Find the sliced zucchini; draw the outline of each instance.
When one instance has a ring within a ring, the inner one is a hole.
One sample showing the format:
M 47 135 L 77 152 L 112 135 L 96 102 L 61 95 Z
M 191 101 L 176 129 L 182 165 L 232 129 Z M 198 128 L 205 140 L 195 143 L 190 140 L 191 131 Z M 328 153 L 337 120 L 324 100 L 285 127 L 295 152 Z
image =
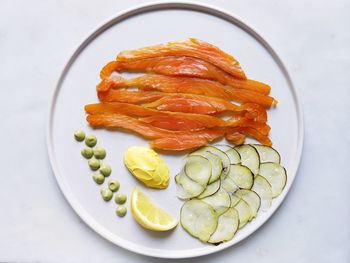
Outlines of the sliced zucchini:
M 259 174 L 265 178 L 268 181 L 272 188 L 272 198 L 276 197 L 281 193 L 285 186 L 287 181 L 286 169 L 279 164 L 270 162 L 268 163 L 263 163 L 260 165 L 260 169 Z
M 211 153 L 216 155 L 221 158 L 223 169 L 223 173 L 225 177 L 228 173 L 230 168 L 229 166 L 230 164 L 230 160 L 226 153 L 215 147 L 211 146 L 206 146 L 190 154 L 193 155 L 201 155 L 201 153 L 206 152 L 211 152 Z
M 247 145 L 240 145 L 242 146 L 237 146 L 233 149 L 237 150 L 240 155 L 241 159 L 241 164 L 248 167 L 253 173 L 255 176 L 259 171 L 260 159 L 257 151 L 253 146 Z
M 233 165 L 231 165 L 230 170 L 228 177 L 230 177 L 233 181 L 239 188 L 250 189 L 251 189 L 254 180 L 254 176 L 251 170 L 245 166 L 237 164 Z
M 262 163 L 269 162 L 280 163 L 281 158 L 279 153 L 273 148 L 268 146 L 255 144 L 252 144 L 252 145 L 257 151 L 259 155 L 261 164 Z
M 220 188 L 216 193 L 212 195 L 202 199 L 201 200 L 206 203 L 212 206 L 218 215 L 220 215 L 224 213 L 230 208 L 231 200 L 230 196 L 224 189 Z
M 211 176 L 208 183 L 210 184 L 211 183 L 217 181 L 220 176 L 222 172 L 223 166 L 222 167 L 222 162 L 220 157 L 212 153 L 207 151 L 202 151 L 204 152 L 196 153 L 196 152 L 191 154 L 191 156 L 196 155 L 198 155 L 204 157 L 210 162 L 212 170 L 211 171 Z
M 177 197 L 181 199 L 188 199 L 199 196 L 204 190 L 205 192 L 205 187 L 194 181 L 189 178 L 184 172 L 180 172 L 179 174 L 175 176 L 175 179 L 177 191 Z
M 239 199 L 239 197 L 234 194 L 236 193 L 229 193 L 231 200 L 231 204 L 230 206 L 231 208 L 236 206 L 241 199 L 240 197 Z
M 237 190 L 239 189 L 239 188 L 231 178 L 232 177 L 228 176 L 224 179 L 221 179 L 221 187 L 226 191 L 229 193 L 233 193 Z
M 216 229 L 218 224 L 218 216 L 214 209 L 208 204 L 200 200 L 192 199 L 193 200 L 186 201 L 183 205 L 181 209 L 180 216 L 180 221 L 183 228 L 191 235 L 201 240 L 202 241 L 207 242 Z
M 251 218 L 248 220 L 250 221 L 256 216 L 260 207 L 261 202 L 260 198 L 257 193 L 256 193 L 253 191 L 245 189 L 241 189 L 236 191 L 235 195 L 240 198 L 244 200 L 249 206 L 251 210 Z
M 241 162 L 241 158 L 239 154 L 235 149 L 232 148 L 230 149 L 229 150 L 225 152 L 229 158 L 230 159 L 230 163 L 233 164 L 240 164 Z
M 248 221 L 250 220 L 251 216 L 251 211 L 249 206 L 246 201 L 245 202 L 242 198 L 236 205 L 234 208 L 236 209 L 239 215 L 239 229 L 240 229 L 245 226 Z
M 239 222 L 239 217 L 238 213 L 234 208 L 230 208 L 223 214 L 218 218 L 218 224 L 216 229 L 214 233 L 213 233 L 208 241 L 210 243 L 217 244 L 222 243 L 222 242 L 231 240 L 234 236 L 237 230 L 238 230 Z
M 191 155 L 186 158 L 186 163 L 184 169 L 185 173 L 189 178 L 198 183 L 201 185 L 206 186 L 208 183 L 211 176 L 212 167 L 208 159 L 202 156 L 195 155 Z
M 261 200 L 261 205 L 260 209 L 263 211 L 265 211 L 269 208 L 270 208 L 272 201 L 272 188 L 269 182 L 263 177 L 259 175 L 257 175 L 254 179 L 254 183 L 252 189 L 252 190 L 258 194 Z
M 219 189 L 221 184 L 220 180 L 218 180 L 212 183 L 207 185 L 205 189 L 198 197 L 200 199 L 210 196 L 216 193 Z

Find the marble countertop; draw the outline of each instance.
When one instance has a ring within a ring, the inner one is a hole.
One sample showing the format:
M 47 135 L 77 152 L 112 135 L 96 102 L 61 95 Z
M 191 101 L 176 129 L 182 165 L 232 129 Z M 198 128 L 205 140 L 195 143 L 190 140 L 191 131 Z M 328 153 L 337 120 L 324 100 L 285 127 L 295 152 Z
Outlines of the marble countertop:
M 48 159 L 45 141 L 45 132 L 49 101 L 59 75 L 68 58 L 80 42 L 98 25 L 121 10 L 146 2 L 137 0 L 121 1 L 106 0 L 102 1 L 38 1 L 2 0 L 0 6 L 0 56 L 2 64 L 0 72 L 0 115 L 2 147 L 0 151 L 1 176 L 0 191 L 0 262 L 162 262 L 166 261 L 133 254 L 110 243 L 98 235 L 82 222 L 65 200 L 54 178 Z M 285 201 L 272 218 L 254 234 L 239 244 L 216 254 L 183 262 L 332 262 L 345 263 L 350 262 L 350 167 L 347 163 L 350 159 L 350 29 L 350 2 L 345 0 L 311 1 L 244 0 L 230 1 L 219 0 L 213 1 L 201 1 L 214 4 L 236 14 L 260 32 L 275 48 L 288 68 L 300 95 L 304 110 L 305 124 L 305 138 L 303 155 L 297 178 Z

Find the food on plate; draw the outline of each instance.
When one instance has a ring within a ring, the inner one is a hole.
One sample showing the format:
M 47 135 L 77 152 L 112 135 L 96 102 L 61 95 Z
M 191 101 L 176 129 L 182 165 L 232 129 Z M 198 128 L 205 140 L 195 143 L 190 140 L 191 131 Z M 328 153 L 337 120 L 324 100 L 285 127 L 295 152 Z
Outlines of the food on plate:
M 89 147 L 94 147 L 97 143 L 97 138 L 93 135 L 88 135 L 90 136 L 86 136 L 85 140 L 85 144 Z
M 84 140 L 85 138 L 85 132 L 83 130 L 79 129 L 80 130 L 76 130 L 74 134 L 75 139 L 80 142 Z
M 113 196 L 113 192 L 108 188 L 101 188 L 100 191 L 100 193 L 104 201 L 106 201 L 106 202 L 111 200 Z
M 142 226 L 147 229 L 157 231 L 167 231 L 172 229 L 176 227 L 178 223 L 178 220 L 157 205 L 145 194 L 136 188 L 134 188 L 131 198 L 131 207 L 132 213 L 136 221 Z
M 99 171 L 106 177 L 107 177 L 111 174 L 112 170 L 110 166 L 106 164 L 103 164 L 100 166 L 100 170 Z
M 159 91 L 167 93 L 184 93 L 202 95 L 236 101 L 245 103 L 249 102 L 258 104 L 268 108 L 277 104 L 277 101 L 273 98 L 267 95 L 251 90 L 242 89 L 225 86 L 218 82 L 206 79 L 186 77 L 174 77 L 152 74 L 147 74 L 134 78 L 126 79 L 119 75 L 113 75 L 102 80 L 97 86 L 97 92 L 105 92 L 111 89 L 134 88 L 138 88 L 139 90 L 150 91 Z
M 234 236 L 237 230 L 242 228 L 256 217 L 260 211 L 267 211 L 272 204 L 272 200 L 280 194 L 285 186 L 287 178 L 286 171 L 280 164 L 280 156 L 276 150 L 270 147 L 253 144 L 233 147 L 226 145 L 207 146 L 193 152 L 186 157 L 184 167 L 175 178 L 178 198 L 185 201 L 181 210 L 180 223 L 189 234 L 204 242 L 217 244 L 231 240 Z M 259 152 L 255 149 L 259 147 Z
M 92 177 L 94 181 L 98 184 L 103 184 L 105 180 L 105 177 L 99 172 L 95 172 L 97 173 L 94 173 Z
M 96 159 L 104 159 L 106 155 L 106 152 L 104 148 L 100 146 L 98 146 L 93 149 L 93 154 Z
M 93 154 L 94 156 L 93 149 L 89 147 L 85 147 L 85 148 L 81 150 L 81 152 L 82 156 L 86 158 L 87 159 L 88 159 L 92 158 Z
M 119 205 L 121 206 L 118 206 L 116 210 L 116 214 L 120 217 L 124 217 L 125 216 L 127 212 L 127 208 L 123 205 Z
M 92 160 L 91 158 L 88 162 L 88 164 L 91 170 L 95 171 L 99 169 L 100 167 L 100 161 L 94 158 Z
M 124 163 L 132 175 L 147 186 L 153 188 L 157 188 L 162 189 L 168 187 L 169 181 L 169 170 L 167 166 L 163 160 L 159 156 L 156 152 L 151 149 L 143 147 L 131 147 L 124 153 Z
M 230 74 L 235 77 L 242 79 L 246 79 L 245 75 L 243 71 L 240 66 L 239 62 L 234 58 L 228 54 L 224 52 L 215 46 L 200 40 L 192 38 L 182 41 L 170 42 L 163 44 L 146 47 L 135 50 L 123 51 L 118 54 L 117 59 L 118 61 L 127 62 L 137 61 L 143 59 L 158 57 L 171 56 L 184 56 L 198 58 L 202 60 L 206 61 L 214 65 Z
M 115 198 L 115 202 L 118 204 L 124 204 L 126 202 L 127 198 L 128 197 L 124 194 L 121 193 L 117 194 Z
M 112 179 L 108 181 L 108 188 L 113 192 L 114 192 L 118 191 L 120 187 L 120 183 L 116 180 Z
M 98 98 L 103 103 L 86 105 L 87 120 L 92 127 L 98 127 L 113 130 L 117 129 L 139 134 L 149 141 L 152 148 L 160 150 L 179 151 L 193 149 L 203 146 L 223 137 L 229 142 L 236 145 L 243 144 L 246 138 L 250 137 L 267 146 L 271 146 L 272 142 L 269 137 L 270 128 L 267 123 L 267 109 L 276 105 L 278 101 L 269 95 L 271 86 L 258 81 L 247 79 L 237 60 L 211 44 L 195 39 L 173 42 L 134 50 L 122 51 L 118 54 L 115 60 L 107 64 L 100 72 L 101 82 L 96 86 Z M 123 72 L 136 73 L 145 73 L 135 77 L 125 78 Z

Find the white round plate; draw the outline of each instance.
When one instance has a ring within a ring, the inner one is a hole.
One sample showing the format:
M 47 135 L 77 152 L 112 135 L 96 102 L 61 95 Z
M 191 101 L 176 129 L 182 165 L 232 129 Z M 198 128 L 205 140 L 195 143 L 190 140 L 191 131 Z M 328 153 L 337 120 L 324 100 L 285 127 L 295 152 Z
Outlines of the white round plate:
M 93 229 L 102 236 L 121 247 L 145 255 L 168 258 L 178 258 L 193 257 L 213 253 L 234 245 L 254 232 L 273 214 L 287 194 L 295 177 L 301 154 L 303 139 L 303 122 L 300 105 L 297 96 L 287 72 L 281 61 L 273 50 L 262 37 L 236 17 L 224 11 L 205 5 L 200 4 L 175 2 L 150 4 L 126 11 L 105 23 L 91 34 L 78 48 L 68 62 L 60 78 L 54 93 L 50 110 L 47 137 L 48 150 L 53 170 L 59 185 L 69 203 L 80 217 Z M 93 130 L 85 121 L 84 105 L 98 102 L 95 87 L 99 80 L 99 71 L 107 62 L 113 60 L 119 51 L 176 40 L 182 40 L 192 37 L 212 43 L 237 58 L 249 77 L 270 84 L 272 88 L 272 95 L 279 101 L 278 108 L 269 110 L 269 123 L 272 127 L 271 138 L 282 157 L 282 163 L 288 171 L 288 182 L 282 194 L 274 200 L 269 212 L 261 213 L 250 223 L 236 234 L 232 240 L 218 246 L 205 244 L 190 236 L 179 226 L 173 231 L 166 233 L 157 233 L 145 230 L 136 223 L 129 208 L 126 218 L 119 218 L 114 214 L 117 206 L 113 201 L 105 203 L 102 199 L 99 192 L 100 187 L 93 182 L 86 160 L 81 156 L 80 151 L 84 145 L 75 141 L 72 135 L 76 129 L 81 128 L 89 134 L 95 134 L 98 139 L 98 144 L 106 148 L 108 153 L 105 161 L 112 166 L 113 172 L 110 178 L 118 179 L 121 183 L 120 191 L 130 196 L 132 189 L 136 186 L 151 196 L 161 206 L 178 218 L 182 202 L 176 198 L 173 178 L 182 168 L 182 155 L 161 155 L 169 166 L 172 178 L 169 187 L 165 190 L 154 190 L 145 188 L 129 174 L 123 164 L 123 154 L 127 148 L 134 145 L 147 146 L 148 142 L 137 136 L 127 133 L 109 131 L 102 129 Z

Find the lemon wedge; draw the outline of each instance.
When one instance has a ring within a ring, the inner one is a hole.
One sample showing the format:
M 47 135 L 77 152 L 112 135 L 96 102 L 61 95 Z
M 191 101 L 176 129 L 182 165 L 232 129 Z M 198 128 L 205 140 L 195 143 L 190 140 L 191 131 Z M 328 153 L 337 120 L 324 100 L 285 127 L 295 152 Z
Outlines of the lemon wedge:
M 136 188 L 134 188 L 131 198 L 131 207 L 132 213 L 136 221 L 142 226 L 148 229 L 156 231 L 166 231 L 172 229 L 177 226 L 178 220 L 165 211 L 159 207 L 145 194 L 140 191 Z

